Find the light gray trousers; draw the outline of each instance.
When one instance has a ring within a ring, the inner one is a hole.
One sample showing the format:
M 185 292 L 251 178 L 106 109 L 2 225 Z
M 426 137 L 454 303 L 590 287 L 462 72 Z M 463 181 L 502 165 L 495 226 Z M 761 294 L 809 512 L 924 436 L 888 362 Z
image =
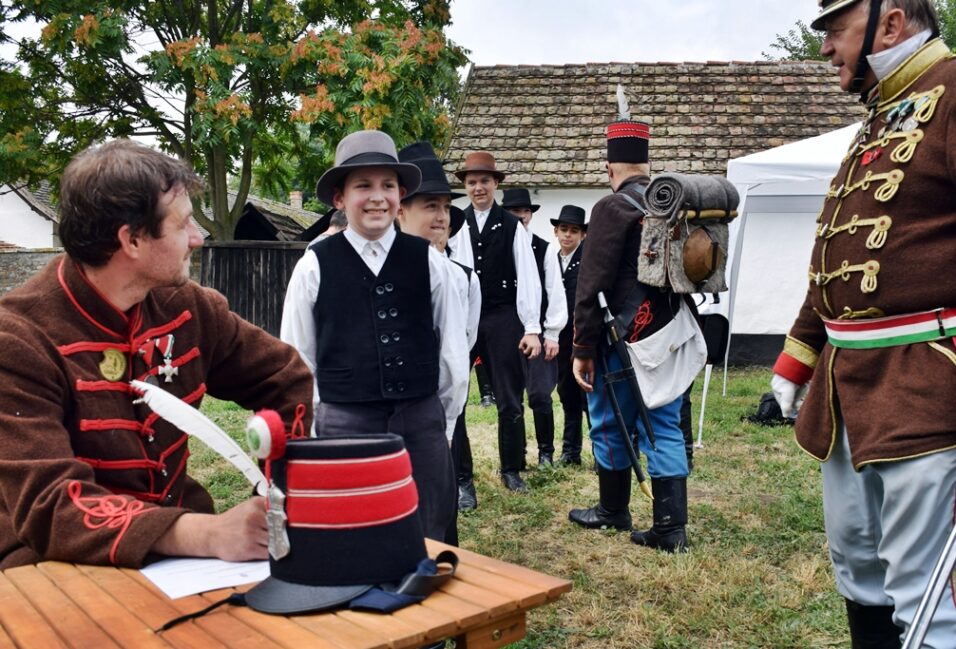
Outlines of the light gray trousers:
M 851 461 L 845 429 L 841 426 L 832 456 L 822 464 L 825 525 L 838 590 L 844 597 L 865 606 L 895 606 L 894 622 L 906 630 L 911 622 L 934 567 L 953 528 L 956 511 L 956 448 L 913 459 L 865 465 L 861 472 L 855 472 Z M 935 615 L 924 645 L 928 649 L 953 649 L 956 645 L 956 603 L 952 578 Z

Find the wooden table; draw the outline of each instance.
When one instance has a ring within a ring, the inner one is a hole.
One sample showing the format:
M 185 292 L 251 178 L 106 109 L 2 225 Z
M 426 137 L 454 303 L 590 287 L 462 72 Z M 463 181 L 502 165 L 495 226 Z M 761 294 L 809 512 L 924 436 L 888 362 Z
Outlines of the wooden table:
M 227 596 L 231 589 L 171 600 L 135 570 L 49 562 L 10 569 L 0 574 L 0 649 L 11 647 L 38 649 L 65 647 L 98 649 L 122 647 L 256 648 L 376 649 L 418 647 L 445 638 L 455 638 L 460 648 L 491 649 L 518 641 L 526 634 L 526 611 L 554 601 L 572 589 L 570 582 L 454 547 L 461 560 L 454 579 L 424 601 L 388 615 L 346 611 L 287 617 L 262 614 L 245 607 L 223 606 L 202 617 L 157 635 L 154 630 L 171 619 L 202 608 Z M 428 540 L 430 557 L 448 547 Z

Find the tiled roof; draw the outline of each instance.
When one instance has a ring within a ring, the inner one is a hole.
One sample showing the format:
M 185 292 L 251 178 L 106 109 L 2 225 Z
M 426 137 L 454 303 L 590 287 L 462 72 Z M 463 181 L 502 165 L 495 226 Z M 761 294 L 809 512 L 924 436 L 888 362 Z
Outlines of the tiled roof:
M 549 187 L 607 187 L 605 126 L 617 118 L 616 85 L 624 84 L 633 118 L 650 122 L 652 170 L 725 174 L 727 160 L 815 135 L 861 120 L 863 112 L 857 96 L 840 91 L 831 65 L 819 62 L 712 62 L 704 63 L 614 63 L 552 66 L 474 66 L 467 80 L 455 120 L 452 139 L 444 157 L 449 172 L 459 168 L 467 151 L 486 150 L 495 154 L 499 167 L 508 174 L 505 183 Z
M 7 251 L 20 250 L 23 249 L 19 246 L 0 240 L 0 251 Z
M 51 197 L 51 187 L 50 182 L 43 180 L 37 188 L 31 190 L 24 186 L 17 186 L 12 189 L 31 209 L 54 223 L 58 222 L 58 217 L 56 209 Z
M 249 194 L 246 203 L 246 211 L 251 204 L 276 230 L 277 241 L 294 241 L 299 234 L 310 226 L 321 217 L 321 214 L 303 209 L 295 208 L 287 204 L 274 201 Z M 227 193 L 230 209 L 235 203 L 237 193 L 229 189 Z M 204 206 L 203 211 L 207 218 L 212 219 L 212 210 L 210 206 Z M 200 228 L 205 238 L 210 234 L 205 229 Z

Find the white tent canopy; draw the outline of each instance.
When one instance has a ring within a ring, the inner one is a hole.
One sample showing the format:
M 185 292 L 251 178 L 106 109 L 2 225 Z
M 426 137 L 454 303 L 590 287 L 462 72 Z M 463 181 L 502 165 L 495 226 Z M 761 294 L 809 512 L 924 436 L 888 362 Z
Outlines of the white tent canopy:
M 806 292 L 806 270 L 813 242 L 817 218 L 830 183 L 859 126 L 852 125 L 822 135 L 731 160 L 728 165 L 727 177 L 737 188 L 741 198 L 740 217 L 732 226 L 730 260 L 730 296 L 724 312 L 731 321 L 732 334 L 786 334 L 795 317 Z
M 817 218 L 830 183 L 860 126 L 855 124 L 828 133 L 728 161 L 727 179 L 736 186 L 740 195 L 739 217 L 731 226 L 731 248 L 728 261 L 730 297 L 718 305 L 709 305 L 704 311 L 724 313 L 730 321 L 733 345 L 733 334 L 787 334 L 806 293 L 806 270 L 812 248 Z M 726 394 L 726 373 L 727 361 L 725 357 L 724 392 Z

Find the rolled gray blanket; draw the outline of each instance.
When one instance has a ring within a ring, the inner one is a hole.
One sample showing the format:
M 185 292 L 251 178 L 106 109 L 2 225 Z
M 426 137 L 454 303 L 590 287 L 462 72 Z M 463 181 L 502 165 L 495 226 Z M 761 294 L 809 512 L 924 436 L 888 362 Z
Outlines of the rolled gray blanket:
M 734 216 L 739 202 L 739 195 L 734 186 L 722 176 L 681 174 L 677 173 L 663 173 L 654 177 L 647 188 L 645 198 L 648 209 L 652 215 L 666 218 L 671 222 L 675 221 L 682 210 L 694 211 L 698 216 L 707 211 L 724 211 L 728 220 Z

